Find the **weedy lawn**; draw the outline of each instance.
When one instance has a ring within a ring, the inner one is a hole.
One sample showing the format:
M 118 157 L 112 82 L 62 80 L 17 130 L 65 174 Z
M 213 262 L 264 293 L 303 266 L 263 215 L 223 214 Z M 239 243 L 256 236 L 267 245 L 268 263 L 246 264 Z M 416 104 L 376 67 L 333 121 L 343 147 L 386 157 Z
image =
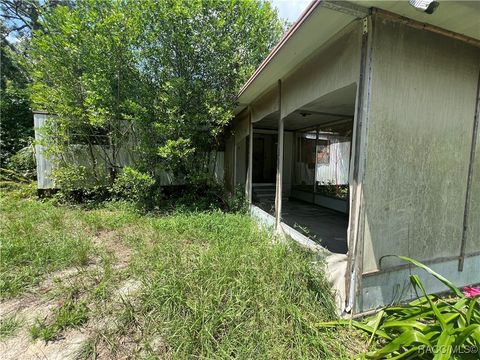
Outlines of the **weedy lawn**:
M 312 255 L 294 245 L 276 242 L 269 233 L 261 229 L 247 215 L 218 212 L 176 212 L 160 215 L 142 215 L 126 203 L 109 203 L 94 207 L 75 207 L 55 204 L 52 200 L 39 200 L 23 189 L 2 193 L 0 203 L 1 272 L 0 349 L 7 359 L 39 355 L 69 358 L 199 358 L 294 359 L 298 358 L 331 359 L 349 358 L 354 351 L 360 351 L 359 342 L 347 330 L 321 329 L 315 324 L 336 319 L 330 289 L 324 277 L 322 264 Z

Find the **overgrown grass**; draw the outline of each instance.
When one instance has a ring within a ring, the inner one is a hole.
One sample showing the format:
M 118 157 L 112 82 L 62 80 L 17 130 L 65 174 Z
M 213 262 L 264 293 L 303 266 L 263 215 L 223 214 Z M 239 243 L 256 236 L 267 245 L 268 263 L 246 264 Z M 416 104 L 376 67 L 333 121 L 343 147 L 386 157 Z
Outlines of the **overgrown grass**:
M 197 357 L 202 358 L 222 357 L 227 358 L 338 358 L 342 356 L 342 348 L 332 332 L 321 332 L 313 325 L 321 319 L 333 319 L 335 311 L 330 290 L 323 274 L 323 267 L 312 255 L 291 244 L 275 242 L 269 234 L 256 226 L 251 218 L 243 215 L 211 212 L 210 213 L 182 214 L 151 220 L 150 225 L 154 230 L 154 237 L 146 241 L 140 232 L 132 234 L 128 240 L 138 249 L 135 266 L 137 276 L 141 278 L 145 286 L 142 297 L 142 311 L 148 320 L 146 327 L 150 333 L 157 333 L 167 340 L 169 352 L 181 358 Z
M 93 269 L 99 273 L 81 284 L 77 282 L 88 271 L 83 271 L 52 295 L 61 299 L 60 304 L 49 317 L 38 321 L 30 328 L 31 337 L 54 341 L 65 328 L 84 326 L 89 319 L 108 320 L 109 325 L 90 334 L 79 355 L 83 358 L 95 357 L 97 352 L 107 347 L 112 357 L 174 358 L 335 359 L 348 358 L 345 343 L 352 341 L 347 330 L 340 332 L 330 329 L 319 329 L 318 323 L 336 319 L 330 287 L 325 280 L 322 263 L 313 255 L 290 243 L 280 242 L 258 226 L 246 215 L 225 213 L 220 211 L 198 212 L 174 212 L 163 215 L 141 215 L 126 203 L 111 203 L 89 208 L 58 206 L 33 199 L 7 196 L 2 199 L 2 227 L 0 231 L 7 252 L 2 254 L 2 285 L 9 297 L 36 283 L 48 272 L 66 267 L 80 265 L 94 255 L 101 266 Z M 99 251 L 100 241 L 115 242 L 129 249 L 130 266 L 120 269 L 114 264 L 123 255 Z M 119 295 L 118 290 L 128 280 L 140 282 L 140 288 L 130 298 Z M 128 349 L 122 348 L 122 344 L 134 342 L 134 346 Z
M 44 274 L 56 270 L 68 267 L 86 265 L 93 250 L 91 241 L 85 228 L 74 211 L 64 208 L 54 207 L 51 203 L 38 201 L 35 199 L 10 196 L 4 192 L 0 194 L 0 231 L 1 247 L 0 270 L 0 297 L 9 297 L 18 294 L 28 287 L 37 284 Z

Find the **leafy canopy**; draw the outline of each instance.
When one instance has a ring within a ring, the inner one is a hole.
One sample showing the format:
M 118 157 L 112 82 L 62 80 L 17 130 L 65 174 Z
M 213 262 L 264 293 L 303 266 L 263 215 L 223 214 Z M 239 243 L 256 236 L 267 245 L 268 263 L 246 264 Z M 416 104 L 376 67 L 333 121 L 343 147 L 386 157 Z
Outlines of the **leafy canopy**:
M 277 41 L 283 28 L 275 10 L 264 0 L 164 0 L 117 0 L 113 1 L 79 0 L 73 9 L 58 5 L 51 13 L 44 16 L 42 26 L 34 34 L 29 55 L 33 80 L 32 96 L 35 106 L 56 114 L 55 123 L 48 131 L 52 135 L 48 148 L 59 162 L 59 166 L 72 162 L 72 157 L 64 156 L 71 144 L 82 144 L 85 149 L 85 157 L 92 172 L 87 175 L 101 181 L 106 178 L 112 183 L 125 164 L 156 177 L 161 169 L 187 178 L 210 171 L 211 152 L 221 148 L 221 132 L 231 117 L 238 89 Z M 107 164 L 108 174 L 103 170 Z

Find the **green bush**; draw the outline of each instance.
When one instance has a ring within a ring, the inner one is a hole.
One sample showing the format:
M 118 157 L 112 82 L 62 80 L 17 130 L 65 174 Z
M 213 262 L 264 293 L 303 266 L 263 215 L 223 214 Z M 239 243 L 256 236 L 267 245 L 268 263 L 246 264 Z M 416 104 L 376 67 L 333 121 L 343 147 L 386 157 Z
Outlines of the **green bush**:
M 10 157 L 8 164 L 8 168 L 14 171 L 20 175 L 24 178 L 30 180 L 36 180 L 36 164 L 34 147 L 30 140 L 29 145 L 22 148 Z
M 86 166 L 71 164 L 69 165 L 64 165 L 54 170 L 52 174 L 55 180 L 55 185 L 62 190 L 62 192 L 68 193 L 80 189 L 84 188 L 87 180 Z
M 150 175 L 130 167 L 125 167 L 122 173 L 117 177 L 111 190 L 116 199 L 131 201 L 141 206 L 151 206 L 154 201 L 159 197 L 154 195 L 155 191 L 154 190 L 155 181 Z

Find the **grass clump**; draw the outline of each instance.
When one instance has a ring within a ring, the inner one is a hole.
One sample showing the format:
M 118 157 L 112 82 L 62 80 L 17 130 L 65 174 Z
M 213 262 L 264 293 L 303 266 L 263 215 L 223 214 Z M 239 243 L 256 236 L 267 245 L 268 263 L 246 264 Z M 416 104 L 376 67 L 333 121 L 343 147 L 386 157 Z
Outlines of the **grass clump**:
M 7 195 L 3 193 L 0 198 L 0 207 L 2 211 L 0 215 L 0 227 L 1 249 L 2 255 L 0 261 L 0 297 L 9 297 L 17 295 L 29 286 L 37 284 L 45 273 L 71 266 L 80 266 L 86 264 L 93 249 L 90 239 L 87 235 L 84 226 L 76 212 L 65 208 L 58 208 L 47 202 L 42 202 L 29 198 L 21 198 Z
M 49 322 L 45 319 L 41 320 L 37 319 L 34 325 L 30 329 L 30 334 L 33 339 L 41 339 L 45 341 L 50 341 L 56 339 L 59 333 L 64 329 L 77 327 L 83 325 L 88 319 L 88 308 L 85 302 L 76 302 L 72 300 L 69 300 L 56 309 L 54 316 L 53 321 Z
M 21 326 L 23 322 L 23 321 L 13 314 L 12 316 L 8 316 L 0 320 L 0 340 L 2 340 L 14 335 L 16 332 Z
M 340 358 L 347 355 L 342 352 L 341 340 L 329 331 L 320 331 L 313 325 L 319 321 L 335 318 L 335 308 L 332 302 L 331 290 L 323 274 L 323 268 L 312 255 L 292 244 L 274 242 L 268 233 L 258 228 L 251 218 L 246 215 L 211 212 L 207 213 L 175 214 L 171 216 L 152 220 L 151 225 L 155 230 L 155 238 L 139 247 L 136 269 L 145 286 L 142 297 L 143 311 L 149 320 L 147 327 L 149 332 L 162 334 L 168 345 L 168 352 L 179 358 L 310 358 Z M 129 240 L 141 245 L 141 234 Z

